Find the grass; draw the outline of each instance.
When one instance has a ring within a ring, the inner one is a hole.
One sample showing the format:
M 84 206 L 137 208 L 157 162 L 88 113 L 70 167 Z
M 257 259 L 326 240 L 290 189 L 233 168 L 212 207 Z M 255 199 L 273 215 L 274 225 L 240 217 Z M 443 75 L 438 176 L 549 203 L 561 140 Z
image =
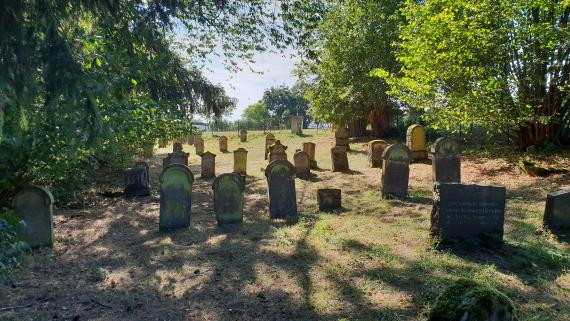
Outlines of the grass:
M 491 157 L 479 158 L 472 152 L 462 160 L 463 182 L 505 185 L 508 191 L 504 246 L 496 249 L 467 243 L 461 247 L 435 251 L 429 235 L 429 220 L 431 208 L 431 167 L 425 164 L 412 164 L 410 175 L 410 197 L 406 200 L 382 200 L 379 194 L 380 169 L 370 169 L 367 164 L 365 140 L 350 145 L 355 152 L 348 154 L 352 174 L 331 173 L 330 149 L 334 140 L 331 132 L 308 131 L 303 138 L 283 131 L 275 134 L 288 148 L 289 160 L 304 140 L 317 143 L 316 159 L 320 168 L 312 180 L 296 180 L 299 221 L 295 224 L 268 220 L 266 178 L 261 170 L 267 163 L 263 158 L 264 137 L 262 132 L 249 132 L 248 142 L 240 143 L 236 133 L 227 133 L 230 152 L 242 146 L 248 150 L 248 173 L 244 223 L 234 229 L 219 229 L 213 215 L 211 180 L 199 179 L 199 160 L 192 146 L 183 146 L 191 153 L 190 166 L 197 178 L 194 184 L 193 227 L 189 230 L 167 234 L 158 232 L 158 175 L 162 158 L 172 148 L 158 149 L 151 163 L 152 197 L 140 199 L 101 199 L 88 209 L 88 214 L 74 209 L 55 209 L 56 244 L 53 249 L 36 252 L 19 272 L 12 284 L 0 285 L 0 307 L 37 302 L 46 297 L 50 300 L 21 309 L 0 313 L 0 319 L 15 320 L 79 319 L 88 320 L 425 320 L 428 310 L 451 281 L 465 277 L 483 282 L 504 292 L 514 301 L 522 320 L 570 320 L 570 247 L 568 241 L 543 230 L 541 224 L 545 195 L 549 191 L 568 187 L 569 176 L 559 175 L 548 178 L 534 178 L 518 174 L 515 166 L 498 151 Z M 316 188 L 342 188 L 343 210 L 331 213 L 320 213 L 316 205 Z M 232 153 L 219 153 L 216 138 L 205 132 L 205 149 L 216 153 L 216 174 L 231 172 L 233 163 Z

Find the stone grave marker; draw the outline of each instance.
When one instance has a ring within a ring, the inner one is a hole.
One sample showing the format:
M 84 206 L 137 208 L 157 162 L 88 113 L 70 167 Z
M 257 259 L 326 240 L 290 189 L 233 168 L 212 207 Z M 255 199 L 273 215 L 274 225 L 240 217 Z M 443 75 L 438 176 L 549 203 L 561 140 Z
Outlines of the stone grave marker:
M 310 165 L 309 158 L 308 154 L 302 151 L 297 151 L 294 155 L 294 162 L 295 166 L 296 176 L 300 178 L 305 178 L 309 177 L 310 173 Z
M 543 221 L 545 226 L 550 230 L 557 231 L 570 230 L 570 190 L 564 190 L 548 194 L 547 197 Z
M 180 164 L 171 164 L 164 168 L 159 176 L 160 186 L 160 207 L 159 230 L 170 230 L 180 228 L 186 228 L 190 226 L 191 220 L 192 188 L 192 184 L 194 180 L 194 176 L 187 166 Z
M 425 160 L 429 156 L 427 155 L 426 138 L 426 133 L 424 127 L 418 124 L 415 124 L 408 127 L 407 131 L 406 140 L 406 144 L 412 153 L 412 157 L 413 161 Z
M 274 144 L 276 140 L 274 134 L 270 133 L 269 132 L 266 136 L 265 145 L 265 152 L 264 159 L 266 160 L 268 159 L 269 151 L 269 147 Z
M 240 142 L 245 142 L 247 141 L 247 137 L 248 133 L 247 130 L 240 130 L 239 134 L 240 138 Z
M 437 139 L 431 148 L 430 157 L 432 160 L 432 176 L 434 182 L 450 182 L 461 183 L 461 171 L 460 148 L 458 141 L 452 138 L 447 137 L 443 137 Z
M 167 146 L 167 140 L 163 138 L 160 138 L 158 141 L 159 148 L 166 148 Z
M 383 152 L 390 144 L 383 140 L 373 140 L 369 142 L 368 149 L 368 156 L 369 166 L 372 168 L 382 168 L 383 162 Z
M 142 196 L 146 196 L 150 195 L 150 188 L 149 171 L 148 164 L 144 162 L 137 162 L 136 167 L 126 169 L 124 173 L 125 186 L 124 191 L 124 195 L 127 197 Z
M 506 188 L 497 186 L 487 186 L 471 184 L 450 183 L 436 182 L 434 185 L 434 195 L 433 206 L 431 216 L 431 236 L 442 240 L 461 239 L 475 239 L 485 235 L 491 234 L 502 240 L 504 228 L 504 219 L 506 199 Z
M 386 148 L 383 155 L 383 167 L 381 179 L 381 193 L 383 198 L 397 197 L 400 198 L 406 198 L 408 192 L 409 168 L 412 158 L 411 153 L 408 147 L 402 144 L 394 144 Z
M 304 142 L 303 145 L 303 151 L 309 156 L 310 168 L 312 169 L 316 169 L 318 168 L 317 163 L 315 159 L 315 149 L 316 145 L 314 143 L 310 142 Z
M 335 146 L 339 146 L 346 147 L 346 150 L 350 150 L 349 145 L 349 134 L 346 128 L 344 127 L 339 127 L 335 133 Z
M 216 155 L 210 152 L 205 152 L 201 157 L 201 178 L 204 179 L 214 178 L 216 176 L 215 173 L 215 159 Z
M 214 192 L 214 212 L 219 225 L 223 225 L 240 223 L 243 221 L 244 191 L 245 188 L 244 181 L 240 175 L 235 173 L 227 173 L 219 176 L 215 179 L 212 188 Z
M 292 116 L 291 119 L 291 133 L 299 135 L 303 133 L 302 132 L 304 117 L 302 116 Z
M 220 152 L 225 153 L 229 152 L 228 151 L 228 138 L 225 136 L 220 136 L 219 139 L 219 148 Z
M 195 136 L 194 139 L 194 145 L 196 154 L 200 156 L 204 153 L 204 142 L 203 138 L 199 136 Z
M 284 145 L 281 144 L 280 140 L 276 140 L 274 144 L 270 146 L 269 147 L 269 162 L 272 162 L 276 160 L 287 160 L 287 156 L 286 151 L 288 147 Z
M 341 208 L 342 204 L 341 195 L 341 189 L 317 189 L 317 200 L 319 207 L 319 211 L 329 211 Z
M 247 175 L 247 157 L 248 151 L 243 148 L 238 148 L 233 152 L 234 154 L 234 173 L 237 173 L 241 175 Z
M 180 164 L 188 166 L 188 161 L 189 153 L 185 153 L 182 149 L 182 144 L 178 143 L 180 142 L 175 142 L 173 145 L 173 152 L 168 154 L 166 158 L 163 159 L 163 168 L 164 168 L 169 165 L 174 164 Z
M 15 215 L 21 219 L 24 223 L 17 226 L 16 231 L 17 235 L 32 248 L 35 247 L 52 246 L 54 241 L 53 226 L 53 210 L 52 208 L 54 201 L 52 194 L 46 188 L 35 186 L 29 186 L 23 188 L 17 192 L 12 201 L 12 205 Z
M 332 148 L 331 149 L 332 171 L 335 172 L 345 172 L 349 171 L 349 166 L 346 147 L 340 146 L 336 146 Z
M 297 210 L 295 184 L 295 169 L 293 165 L 286 160 L 277 160 L 270 163 L 266 168 L 265 173 L 268 183 L 270 217 L 274 219 L 279 218 L 294 221 L 297 219 Z

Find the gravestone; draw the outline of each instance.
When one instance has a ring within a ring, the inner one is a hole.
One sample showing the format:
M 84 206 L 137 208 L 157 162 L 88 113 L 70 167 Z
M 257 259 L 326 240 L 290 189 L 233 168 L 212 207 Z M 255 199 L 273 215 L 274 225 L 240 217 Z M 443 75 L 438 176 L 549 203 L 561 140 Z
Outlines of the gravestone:
M 341 189 L 317 189 L 317 199 L 320 211 L 329 211 L 341 208 L 342 204 L 341 197 Z
M 176 141 L 174 142 L 173 143 L 173 154 L 174 152 L 183 151 L 183 144 L 181 142 L 177 141 Z
M 303 123 L 304 117 L 302 116 L 292 116 L 291 119 L 291 133 L 299 135 L 302 134 Z
M 296 176 L 300 178 L 307 178 L 310 174 L 310 168 L 309 157 L 306 152 L 301 151 L 297 151 L 294 155 L 294 160 Z
M 247 137 L 248 133 L 247 130 L 240 130 L 239 134 L 240 138 L 240 142 L 245 142 L 247 141 Z
M 185 153 L 182 149 L 182 145 L 178 142 L 174 142 L 173 145 L 173 152 L 168 154 L 166 158 L 163 159 L 163 168 L 164 168 L 169 165 L 174 164 L 180 164 L 188 166 L 188 161 L 189 153 Z
M 309 157 L 310 168 L 312 169 L 316 169 L 318 168 L 317 163 L 315 159 L 315 149 L 316 145 L 314 143 L 310 142 L 304 142 L 303 145 L 303 150 Z
M 452 138 L 443 137 L 436 140 L 431 148 L 430 157 L 432 160 L 432 176 L 434 182 L 450 182 L 461 183 L 461 173 L 460 146 L 458 141 Z
M 286 160 L 277 160 L 270 163 L 266 168 L 265 173 L 268 183 L 270 218 L 280 218 L 295 221 L 297 218 L 297 210 L 295 184 L 295 169 L 293 165 Z
M 547 197 L 543 221 L 545 226 L 551 230 L 555 231 L 570 230 L 570 190 L 564 190 L 548 194 Z
M 219 176 L 215 179 L 212 188 L 214 192 L 214 212 L 219 225 L 234 224 L 243 222 L 244 192 L 245 186 L 244 181 L 240 175 L 235 173 L 227 173 Z
M 287 146 L 281 144 L 280 140 L 276 140 L 274 144 L 270 146 L 269 147 L 269 161 L 270 163 L 276 160 L 287 160 L 287 156 L 286 152 Z
M 150 185 L 150 169 L 149 164 L 143 161 L 138 161 L 135 163 L 135 167 L 141 167 L 145 169 L 146 171 L 147 180 L 147 184 Z
M 212 153 L 208 152 L 205 152 L 201 157 L 201 178 L 203 179 L 207 179 L 215 177 L 215 159 L 216 155 Z
M 243 148 L 239 148 L 234 151 L 234 173 L 237 173 L 241 175 L 247 175 L 247 157 L 248 151 Z
M 195 135 L 193 134 L 188 134 L 187 137 L 187 144 L 189 145 L 193 145 L 194 143 L 194 139 Z
M 344 172 L 349 171 L 349 165 L 347 155 L 347 151 L 345 147 L 341 146 L 336 146 L 332 148 L 331 149 L 332 171 L 335 172 Z
M 372 168 L 382 168 L 383 160 L 383 156 L 384 150 L 390 145 L 386 141 L 382 140 L 373 140 L 369 142 L 368 155 L 369 166 Z
M 148 165 L 144 162 L 137 162 L 136 167 L 126 169 L 124 173 L 125 186 L 124 191 L 124 195 L 127 197 L 142 196 L 146 196 L 150 195 L 149 176 L 149 170 Z
M 270 133 L 269 132 L 266 136 L 265 147 L 265 152 L 264 159 L 266 160 L 268 159 L 269 151 L 269 147 L 274 144 L 276 140 L 274 134 Z
M 386 148 L 383 155 L 383 167 L 381 179 L 381 193 L 383 198 L 397 197 L 400 198 L 406 198 L 408 191 L 409 168 L 412 158 L 411 153 L 408 147 L 402 144 L 394 144 Z
M 349 134 L 346 128 L 344 127 L 339 127 L 335 133 L 335 146 L 347 147 L 346 148 L 346 150 L 350 150 L 349 145 Z
M 159 149 L 160 148 L 165 148 L 167 147 L 167 143 L 166 139 L 162 138 L 158 140 Z
M 506 195 L 506 188 L 497 186 L 486 186 L 471 184 L 450 183 L 436 182 L 434 185 L 434 195 L 433 206 L 431 216 L 431 236 L 442 240 L 459 239 L 473 239 L 490 234 L 494 235 L 501 240 L 503 236 Z
M 228 151 L 228 138 L 225 136 L 220 136 L 219 139 L 219 148 L 220 152 L 225 153 L 229 152 Z
M 22 220 L 25 224 L 19 224 L 16 229 L 17 235 L 31 247 L 52 246 L 54 238 L 53 229 L 53 218 L 52 207 L 54 200 L 52 194 L 46 189 L 42 187 L 32 186 L 28 186 L 18 191 L 12 201 L 12 205 L 15 215 Z
M 199 156 L 203 155 L 204 151 L 204 142 L 203 138 L 199 136 L 195 136 L 194 139 L 194 144 L 196 155 L 200 155 Z
M 168 230 L 180 228 L 186 228 L 190 226 L 191 220 L 192 190 L 192 184 L 194 180 L 194 176 L 187 166 L 179 164 L 172 164 L 164 168 L 159 176 L 160 188 L 160 207 L 159 230 Z
M 427 159 L 426 134 L 424 127 L 418 124 L 415 124 L 408 127 L 407 131 L 406 140 L 406 144 L 412 153 L 412 157 L 413 161 L 423 160 Z

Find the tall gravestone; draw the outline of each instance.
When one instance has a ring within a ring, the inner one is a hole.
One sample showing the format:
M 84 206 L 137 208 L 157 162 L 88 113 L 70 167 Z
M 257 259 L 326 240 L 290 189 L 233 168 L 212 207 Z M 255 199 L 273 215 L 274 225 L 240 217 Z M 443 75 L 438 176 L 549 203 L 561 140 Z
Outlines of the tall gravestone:
M 220 152 L 225 153 L 229 152 L 228 151 L 228 138 L 225 136 L 220 136 L 219 139 L 219 148 Z
M 557 231 L 570 230 L 570 190 L 563 190 L 553 193 L 549 193 L 547 196 L 543 222 L 546 227 L 553 231 Z
M 286 151 L 288 147 L 284 145 L 281 144 L 280 140 L 276 140 L 276 141 L 273 145 L 269 146 L 269 162 L 272 162 L 276 160 L 287 160 L 287 156 Z
M 309 177 L 310 173 L 310 166 L 309 157 L 306 152 L 301 151 L 297 151 L 294 155 L 294 162 L 295 166 L 296 176 L 300 178 L 305 178 Z
M 194 139 L 194 144 L 196 155 L 197 155 L 201 156 L 204 152 L 204 141 L 202 137 L 200 136 L 195 136 Z
M 215 177 L 215 161 L 216 155 L 210 152 L 205 152 L 201 157 L 201 178 L 203 179 L 207 179 Z
M 346 149 L 346 150 L 350 150 L 349 145 L 349 134 L 346 128 L 344 127 L 339 127 L 335 133 L 335 146 L 339 146 L 347 148 Z
M 219 176 L 215 179 L 212 187 L 214 192 L 214 212 L 219 225 L 223 225 L 241 223 L 243 220 L 244 194 L 245 185 L 243 179 L 237 173 L 227 173 Z
M 25 223 L 20 225 L 16 228 L 16 232 L 19 237 L 31 247 L 52 246 L 54 241 L 53 224 L 53 218 L 52 207 L 54 200 L 52 194 L 45 188 L 34 186 L 28 186 L 18 191 L 12 201 L 12 206 L 16 216 L 20 218 Z
M 394 144 L 386 148 L 383 155 L 383 167 L 381 179 L 381 193 L 383 198 L 397 197 L 400 198 L 406 198 L 408 193 L 409 168 L 412 158 L 411 152 L 408 147 L 402 144 Z
M 486 186 L 471 184 L 448 183 L 436 182 L 434 185 L 434 195 L 433 206 L 431 216 L 431 236 L 442 240 L 461 239 L 475 239 L 487 235 L 493 235 L 497 238 L 502 239 L 504 228 L 504 219 L 506 199 L 506 190 L 504 187 L 492 186 Z
M 418 161 L 427 159 L 426 133 L 424 127 L 418 124 L 415 124 L 408 127 L 407 131 L 406 140 L 406 144 L 411 151 L 412 155 L 413 161 Z
M 191 223 L 192 185 L 194 181 L 194 176 L 187 166 L 179 164 L 172 164 L 163 169 L 159 177 L 160 187 L 160 207 L 159 230 L 169 230 L 189 227 Z
M 317 163 L 315 159 L 315 149 L 316 145 L 314 143 L 310 142 L 304 142 L 303 145 L 303 151 L 309 156 L 310 168 L 312 169 L 316 169 L 318 168 Z
M 188 160 L 189 154 L 184 152 L 182 149 L 182 144 L 178 142 L 174 142 L 173 147 L 173 152 L 168 154 L 166 158 L 163 159 L 163 168 L 164 168 L 169 165 L 173 164 L 177 164 L 188 165 Z
M 265 152 L 264 159 L 267 160 L 269 155 L 269 147 L 275 143 L 276 141 L 274 134 L 270 133 L 269 132 L 266 136 L 265 145 Z
M 432 160 L 432 176 L 434 182 L 450 182 L 461 183 L 461 171 L 460 148 L 459 142 L 453 138 L 443 137 L 436 140 L 431 148 L 430 157 Z
M 247 141 L 247 137 L 248 133 L 247 130 L 240 130 L 239 134 L 240 138 L 240 142 L 245 142 Z
M 344 172 L 349 171 L 349 166 L 346 147 L 340 146 L 336 146 L 332 148 L 331 149 L 332 171 L 335 172 Z
M 386 141 L 382 140 L 373 140 L 369 142 L 368 155 L 369 166 L 372 168 L 382 168 L 383 162 L 383 156 L 384 150 L 390 145 Z
M 304 117 L 302 116 L 292 116 L 291 119 L 291 133 L 299 135 L 303 133 L 302 132 Z
M 125 185 L 124 192 L 125 197 L 146 196 L 150 195 L 149 172 L 148 164 L 144 162 L 137 162 L 137 166 L 133 168 L 129 168 L 125 170 L 124 175 Z
M 293 221 L 297 219 L 297 210 L 295 184 L 295 168 L 291 163 L 285 160 L 277 160 L 270 163 L 265 170 L 265 175 L 267 179 L 268 185 L 269 201 L 270 217 L 291 220 Z
M 158 141 L 159 148 L 165 148 L 167 147 L 167 143 L 166 139 L 162 138 L 161 137 Z
M 234 151 L 234 173 L 236 173 L 242 175 L 247 175 L 247 157 L 248 151 L 243 148 L 239 148 Z

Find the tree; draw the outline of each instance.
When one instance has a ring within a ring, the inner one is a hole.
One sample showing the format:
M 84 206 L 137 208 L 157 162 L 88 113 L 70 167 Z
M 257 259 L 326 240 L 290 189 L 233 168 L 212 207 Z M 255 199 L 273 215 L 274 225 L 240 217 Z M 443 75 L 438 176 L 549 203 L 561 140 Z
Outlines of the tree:
M 267 108 L 265 104 L 261 101 L 250 105 L 243 111 L 241 118 L 242 117 L 241 123 L 244 124 L 249 128 L 267 128 L 268 125 L 271 118 Z
M 304 127 L 306 128 L 312 119 L 308 113 L 309 107 L 308 100 L 304 98 L 304 94 L 299 84 L 290 88 L 286 86 L 274 87 L 265 90 L 263 95 L 262 102 L 266 106 L 268 111 L 270 112 L 280 120 L 281 124 L 286 124 L 290 123 L 291 116 L 304 116 Z
M 394 95 L 416 108 L 426 111 L 425 119 L 435 127 L 451 129 L 459 125 L 478 124 L 510 135 L 521 149 L 547 142 L 557 142 L 569 112 L 568 96 L 570 71 L 570 29 L 568 25 L 570 6 L 569 1 L 547 0 L 434 0 L 423 2 L 408 0 L 403 11 L 407 24 L 403 26 L 399 45 L 398 59 L 403 65 L 401 77 L 390 71 L 380 69 L 375 73 L 392 85 Z

